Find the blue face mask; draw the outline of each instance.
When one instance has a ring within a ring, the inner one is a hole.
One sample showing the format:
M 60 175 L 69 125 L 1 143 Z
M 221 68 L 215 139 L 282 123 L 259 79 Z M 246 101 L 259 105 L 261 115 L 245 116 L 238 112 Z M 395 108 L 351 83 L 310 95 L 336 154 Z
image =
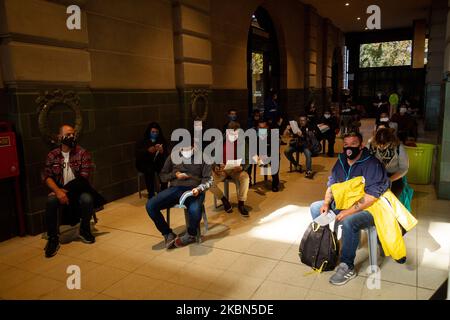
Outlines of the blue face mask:
M 159 135 L 160 134 L 156 133 L 151 132 L 150 135 L 150 140 L 153 142 L 155 142 L 157 139 Z
M 229 115 L 228 117 L 230 121 L 236 121 L 237 119 L 237 115 Z
M 263 138 L 267 137 L 268 132 L 266 128 L 259 128 L 258 131 L 258 136 L 259 138 Z

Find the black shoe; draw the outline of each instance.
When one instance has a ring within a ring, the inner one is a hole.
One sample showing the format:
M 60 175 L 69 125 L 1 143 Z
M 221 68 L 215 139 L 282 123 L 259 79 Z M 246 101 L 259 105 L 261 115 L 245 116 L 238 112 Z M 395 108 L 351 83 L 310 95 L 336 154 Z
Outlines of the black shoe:
M 90 231 L 90 228 L 80 228 L 79 235 L 79 236 L 82 241 L 83 242 L 89 244 L 95 243 L 95 238 Z
M 49 238 L 45 248 L 45 257 L 49 258 L 54 256 L 57 252 L 60 247 L 59 240 L 59 238 L 57 237 L 51 237 L 53 238 Z
M 279 192 L 279 188 L 277 186 L 273 186 L 275 187 L 272 187 L 272 191 L 275 192 Z
M 240 213 L 243 217 L 249 217 L 249 213 L 247 209 L 246 209 L 243 201 L 239 201 L 238 209 Z
M 174 233 L 172 232 L 164 236 L 165 240 L 165 245 L 166 249 L 170 249 L 172 248 L 177 237 L 178 236 Z
M 312 179 L 313 179 L 313 172 L 311 171 L 307 171 L 305 174 L 305 178 Z
M 222 197 L 222 199 L 221 200 L 224 207 L 224 209 L 227 213 L 231 213 L 233 211 L 232 208 L 231 204 L 230 203 L 226 197 Z

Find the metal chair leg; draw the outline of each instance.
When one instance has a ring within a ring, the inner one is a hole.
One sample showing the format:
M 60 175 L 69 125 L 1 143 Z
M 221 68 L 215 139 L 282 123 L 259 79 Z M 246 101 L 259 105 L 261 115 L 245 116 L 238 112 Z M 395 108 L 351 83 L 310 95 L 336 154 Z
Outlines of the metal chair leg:
M 373 273 L 377 272 L 378 265 L 377 262 L 377 246 L 378 248 L 377 237 L 376 228 L 377 227 L 373 226 L 366 229 L 368 236 L 368 240 L 369 260 L 371 273 Z
M 138 173 L 137 180 L 137 186 L 139 197 L 140 200 L 142 198 L 141 187 L 141 173 Z

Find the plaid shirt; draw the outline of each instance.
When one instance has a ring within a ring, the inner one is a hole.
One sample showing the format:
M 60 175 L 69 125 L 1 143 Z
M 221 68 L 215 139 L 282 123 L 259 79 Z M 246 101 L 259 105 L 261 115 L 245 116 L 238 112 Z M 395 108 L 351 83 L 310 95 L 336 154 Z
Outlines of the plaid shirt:
M 64 185 L 63 177 L 64 161 L 64 157 L 62 154 L 61 147 L 51 150 L 47 156 L 44 170 L 42 176 L 42 180 L 45 182 L 47 178 L 51 178 L 60 186 Z M 70 151 L 69 162 L 70 167 L 72 170 L 75 177 L 81 176 L 88 179 L 93 168 L 93 164 L 91 160 L 91 156 L 89 152 L 77 145 L 75 148 Z

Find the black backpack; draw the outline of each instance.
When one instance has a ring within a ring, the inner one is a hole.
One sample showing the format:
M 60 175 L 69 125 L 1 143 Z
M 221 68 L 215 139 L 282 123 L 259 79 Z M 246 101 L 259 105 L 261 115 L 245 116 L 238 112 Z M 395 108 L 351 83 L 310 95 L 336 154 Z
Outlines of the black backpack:
M 339 246 L 335 232 L 330 230 L 329 226 L 321 226 L 313 222 L 312 222 L 307 229 L 303 236 L 299 249 L 299 255 L 301 262 L 313 268 L 313 270 L 320 272 L 334 270 L 338 262 L 339 250 Z

